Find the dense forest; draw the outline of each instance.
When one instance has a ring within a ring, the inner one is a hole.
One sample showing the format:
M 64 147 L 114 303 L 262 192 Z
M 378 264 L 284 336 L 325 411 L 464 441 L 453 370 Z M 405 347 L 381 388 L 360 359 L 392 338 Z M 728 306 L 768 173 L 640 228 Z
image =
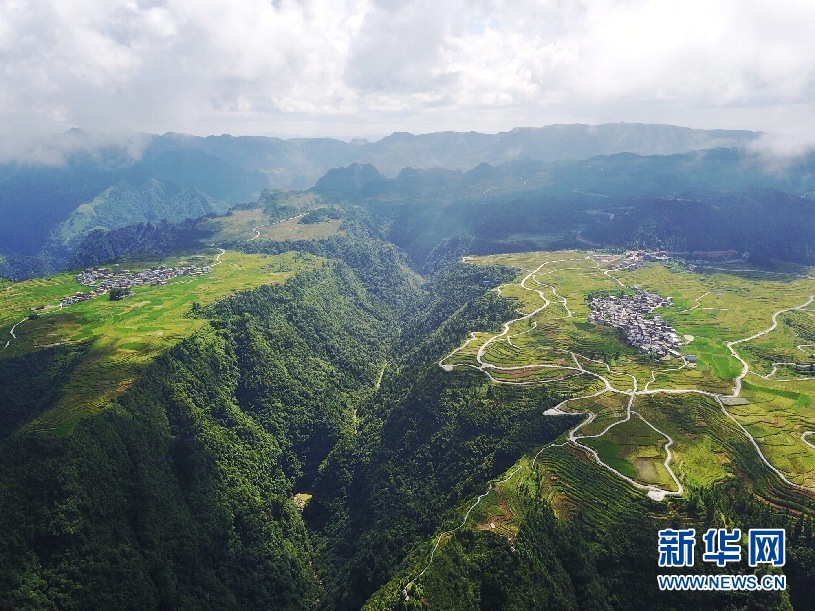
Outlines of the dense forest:
M 212 322 L 203 330 L 156 360 L 132 388 L 101 416 L 84 422 L 67 438 L 20 430 L 3 441 L 2 489 L 15 493 L 1 495 L 2 606 L 6 608 L 39 607 L 81 608 L 220 607 L 313 608 L 320 594 L 313 566 L 314 549 L 291 497 L 299 486 L 308 486 L 321 462 L 340 439 L 353 435 L 352 408 L 372 387 L 383 346 L 388 346 L 388 312 L 373 302 L 348 268 L 339 263 L 295 278 L 282 287 L 267 287 L 223 301 L 204 313 Z M 8 372 L 15 371 L 17 395 L 4 394 L 4 401 L 32 411 L 43 408 L 26 395 L 43 373 L 58 377 L 70 369 L 70 353 L 46 371 L 12 359 L 3 363 Z M 15 414 L 4 425 L 9 429 L 30 414 Z

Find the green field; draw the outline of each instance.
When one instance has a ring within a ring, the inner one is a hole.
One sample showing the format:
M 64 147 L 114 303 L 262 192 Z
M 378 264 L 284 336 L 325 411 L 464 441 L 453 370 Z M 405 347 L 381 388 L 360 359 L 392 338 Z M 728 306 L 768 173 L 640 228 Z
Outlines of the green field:
M 788 275 L 752 270 L 708 273 L 685 269 L 674 262 L 648 263 L 633 269 L 613 269 L 614 258 L 574 250 L 472 257 L 464 261 L 476 265 L 502 265 L 518 269 L 514 282 L 496 288 L 499 295 L 517 300 L 516 316 L 496 332 L 471 331 L 467 341 L 438 361 L 448 375 L 477 368 L 495 384 L 545 385 L 561 402 L 543 412 L 547 416 L 582 415 L 583 419 L 555 441 L 518 460 L 504 475 L 491 482 L 483 495 L 458 507 L 453 526 L 416 551 L 413 574 L 399 584 L 411 590 L 433 562 L 433 549 L 440 555 L 459 530 L 476 529 L 505 537 L 511 546 L 527 511 L 540 496 L 546 498 L 560 518 L 579 513 L 594 524 L 609 524 L 635 506 L 640 514 L 668 517 L 682 512 L 684 500 L 665 502 L 733 478 L 777 506 L 800 512 L 815 501 L 815 378 L 807 368 L 779 363 L 811 363 L 815 346 L 815 311 L 810 300 L 815 292 L 815 278 L 810 270 L 791 269 Z M 629 291 L 635 286 L 673 299 L 671 305 L 656 310 L 684 340 L 678 355 L 655 358 L 627 345 L 615 329 L 587 322 L 589 293 Z
M 678 492 L 669 470 L 689 486 L 701 486 L 758 468 L 767 470 L 764 460 L 803 492 L 815 490 L 815 451 L 804 439 L 808 431 L 815 431 L 815 376 L 806 365 L 815 361 L 815 311 L 808 301 L 815 292 L 815 280 L 809 270 L 795 269 L 787 275 L 759 271 L 690 271 L 674 263 L 646 263 L 635 269 L 614 269 L 607 260 L 577 250 L 465 258 L 471 265 L 505 265 L 519 270 L 515 281 L 496 290 L 504 297 L 518 299 L 518 317 L 499 333 L 474 333 L 466 344 L 440 361 L 447 371 L 464 365 L 480 369 L 498 384 L 547 384 L 565 398 L 558 411 L 591 415 L 573 433 L 576 441 L 595 450 L 602 466 L 653 490 Z M 685 340 L 679 352 L 697 357 L 694 365 L 672 356 L 656 359 L 626 344 L 615 329 L 589 323 L 588 294 L 599 291 L 617 291 L 637 287 L 672 299 L 672 305 L 656 310 Z M 673 440 L 668 470 L 665 466 L 667 437 Z M 626 421 L 626 403 L 634 393 L 633 412 Z M 731 347 L 749 366 L 743 375 L 743 363 L 731 351 Z M 726 399 L 736 393 L 739 400 Z M 716 402 L 723 396 L 727 405 Z
M 105 295 L 60 309 L 59 300 L 84 288 L 76 283 L 72 274 L 5 285 L 0 291 L 0 338 L 11 343 L 0 354 L 0 358 L 9 358 L 46 347 L 81 343 L 87 346 L 76 369 L 52 408 L 27 426 L 66 435 L 80 419 L 105 409 L 111 399 L 125 391 L 149 362 L 162 351 L 186 338 L 207 322 L 202 319 L 189 316 L 193 304 L 208 305 L 232 293 L 266 284 L 283 282 L 298 270 L 313 268 L 323 263 L 318 258 L 294 252 L 275 256 L 251 255 L 227 251 L 216 261 L 217 253 L 213 251 L 196 256 L 162 262 L 172 266 L 192 263 L 196 265 L 213 264 L 212 272 L 201 276 L 183 276 L 172 279 L 164 286 L 144 286 L 135 288 L 133 296 L 120 301 L 110 301 Z M 43 307 L 36 318 L 28 320 L 30 308 Z M 16 340 L 9 333 L 13 325 L 25 319 L 15 330 Z
M 329 219 L 314 223 L 304 223 L 300 222 L 305 212 L 293 211 L 290 217 L 281 220 L 271 216 L 261 208 L 233 210 L 225 216 L 203 220 L 200 224 L 202 229 L 214 232 L 210 240 L 214 243 L 226 243 L 259 240 L 272 240 L 276 241 L 291 240 L 318 240 L 341 234 L 341 219 Z M 316 202 L 306 201 L 297 204 L 311 208 L 316 207 Z

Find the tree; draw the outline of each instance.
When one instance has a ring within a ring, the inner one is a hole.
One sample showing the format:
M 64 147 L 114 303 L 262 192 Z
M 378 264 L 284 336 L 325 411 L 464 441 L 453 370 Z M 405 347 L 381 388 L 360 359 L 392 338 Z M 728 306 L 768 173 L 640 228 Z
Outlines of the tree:
M 112 301 L 122 300 L 131 294 L 131 291 L 127 288 L 115 287 L 110 290 L 109 296 L 109 300 Z

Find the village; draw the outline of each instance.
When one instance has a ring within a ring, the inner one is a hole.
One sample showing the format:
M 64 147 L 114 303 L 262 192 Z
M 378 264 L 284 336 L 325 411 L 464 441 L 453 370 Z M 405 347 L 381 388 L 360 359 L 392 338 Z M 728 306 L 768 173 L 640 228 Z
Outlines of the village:
M 594 253 L 590 254 L 590 258 L 600 265 L 607 265 L 608 270 L 622 270 L 633 271 L 640 268 L 647 262 L 664 262 L 672 260 L 681 261 L 691 269 L 711 263 L 717 263 L 728 264 L 741 262 L 750 257 L 748 253 L 739 253 L 735 250 L 715 251 L 701 251 L 687 252 L 659 250 L 655 251 L 635 250 L 629 250 L 622 254 Z
M 588 320 L 593 323 L 605 325 L 620 330 L 628 344 L 654 356 L 661 357 L 670 354 L 677 357 L 681 356 L 677 349 L 682 344 L 679 335 L 659 316 L 647 317 L 656 307 L 666 307 L 672 304 L 671 297 L 665 299 L 656 294 L 635 288 L 635 295 L 604 295 L 591 298 L 589 304 L 592 312 Z
M 197 276 L 211 272 L 211 266 L 197 267 L 193 266 L 173 267 L 161 266 L 137 272 L 132 272 L 126 269 L 118 271 L 113 271 L 107 268 L 93 269 L 87 269 L 77 274 L 75 278 L 78 283 L 94 289 L 86 292 L 80 291 L 60 301 L 63 307 L 92 299 L 97 296 L 105 294 L 114 289 L 122 289 L 127 292 L 134 287 L 146 285 L 157 286 L 164 285 L 168 280 L 180 276 Z
M 670 253 L 663 251 L 648 252 L 644 251 L 627 251 L 624 255 L 618 254 L 591 253 L 590 258 L 598 264 L 607 265 L 607 269 L 611 271 L 618 270 L 626 270 L 631 271 L 641 268 L 645 262 L 664 262 L 670 260 L 674 253 Z

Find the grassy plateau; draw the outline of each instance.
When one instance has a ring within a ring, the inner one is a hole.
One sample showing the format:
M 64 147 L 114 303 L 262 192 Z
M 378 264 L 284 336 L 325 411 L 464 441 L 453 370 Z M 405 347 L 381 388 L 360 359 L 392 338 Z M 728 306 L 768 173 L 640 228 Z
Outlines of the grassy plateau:
M 237 291 L 248 290 L 264 284 L 282 283 L 297 271 L 322 265 L 318 258 L 297 253 L 287 253 L 275 256 L 251 255 L 230 251 L 219 254 L 215 249 L 194 256 L 160 262 L 168 266 L 197 265 L 213 265 L 211 273 L 198 276 L 179 276 L 163 286 L 137 286 L 132 296 L 120 301 L 110 301 L 106 294 L 87 301 L 60 308 L 61 299 L 86 288 L 76 282 L 73 274 L 63 274 L 49 278 L 6 284 L 0 288 L 0 336 L 2 340 L 0 358 L 10 358 L 31 351 L 64 344 L 81 343 L 87 346 L 80 361 L 53 407 L 28 425 L 31 429 L 52 431 L 59 435 L 69 433 L 79 420 L 105 409 L 111 399 L 125 391 L 143 369 L 156 355 L 187 337 L 206 324 L 206 320 L 189 316 L 193 304 L 207 305 Z M 35 317 L 29 318 L 32 308 L 40 308 Z M 144 269 L 151 264 L 141 264 Z

